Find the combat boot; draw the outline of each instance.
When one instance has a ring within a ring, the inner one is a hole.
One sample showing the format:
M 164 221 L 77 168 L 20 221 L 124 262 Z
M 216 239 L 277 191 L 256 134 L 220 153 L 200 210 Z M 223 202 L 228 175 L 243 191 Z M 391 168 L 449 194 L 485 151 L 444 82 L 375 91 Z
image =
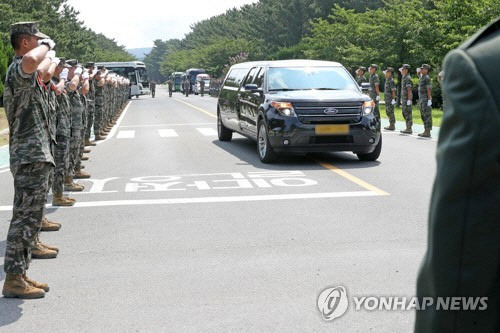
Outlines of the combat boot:
M 431 136 L 430 130 L 429 129 L 425 129 L 423 133 L 418 134 L 419 137 L 428 138 L 432 137 Z
M 89 153 L 92 151 L 90 149 L 86 148 L 84 148 L 83 151 L 83 153 Z
M 64 190 L 66 191 L 70 191 L 79 192 L 83 191 L 85 187 L 83 185 L 74 183 L 73 181 L 73 177 L 71 176 L 66 176 L 65 179 L 64 186 Z
M 89 138 L 86 138 L 84 144 L 86 146 L 96 146 L 96 143 L 95 142 L 91 142 Z
M 44 248 L 53 251 L 57 253 L 59 253 L 59 248 L 58 248 L 54 246 L 50 246 L 41 242 L 39 238 L 39 235 L 37 235 L 35 241 L 35 247 Z
M 7 273 L 4 284 L 3 288 L 2 293 L 5 298 L 11 298 L 32 299 L 43 298 L 45 295 L 45 290 L 37 288 L 27 283 L 21 274 L 13 274 Z
M 91 175 L 87 173 L 80 170 L 76 171 L 75 170 L 75 175 L 72 177 L 75 179 L 86 179 L 91 178 Z
M 40 230 L 46 232 L 59 231 L 61 228 L 61 224 L 56 222 L 50 221 L 46 218 L 44 217 L 42 220 L 42 225 Z
M 53 197 L 52 206 L 73 206 L 75 203 L 76 202 L 72 200 L 68 200 L 68 198 L 63 196 L 62 194 L 60 195 L 54 195 Z
M 404 130 L 399 131 L 403 134 L 411 134 L 413 133 L 412 130 L 411 126 L 406 126 L 408 127 Z
M 89 160 L 89 157 L 87 156 L 82 156 L 81 159 L 81 161 L 85 161 Z
M 390 122 L 389 126 L 383 128 L 386 130 L 394 131 L 395 129 L 395 124 L 394 122 Z
M 45 292 L 49 292 L 50 288 L 49 288 L 48 284 L 38 282 L 27 277 L 26 272 L 23 276 L 23 278 L 27 284 L 35 288 L 41 289 L 45 291 Z
M 32 250 L 31 255 L 32 259 L 53 259 L 57 257 L 58 253 L 57 251 L 48 248 L 41 243 L 37 242 Z
M 105 135 L 101 134 L 96 134 L 95 136 L 95 140 L 98 141 L 105 140 L 107 137 Z

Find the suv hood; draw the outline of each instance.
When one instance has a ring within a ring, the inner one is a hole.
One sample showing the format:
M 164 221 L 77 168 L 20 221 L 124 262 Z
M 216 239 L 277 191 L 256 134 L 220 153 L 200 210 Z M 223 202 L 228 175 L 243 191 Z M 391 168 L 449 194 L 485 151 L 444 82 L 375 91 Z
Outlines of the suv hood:
M 346 101 L 357 101 L 362 102 L 371 100 L 368 96 L 356 91 L 350 90 L 299 90 L 295 91 L 282 91 L 270 92 L 266 94 L 267 98 L 272 100 L 289 101 L 331 101 L 335 102 Z

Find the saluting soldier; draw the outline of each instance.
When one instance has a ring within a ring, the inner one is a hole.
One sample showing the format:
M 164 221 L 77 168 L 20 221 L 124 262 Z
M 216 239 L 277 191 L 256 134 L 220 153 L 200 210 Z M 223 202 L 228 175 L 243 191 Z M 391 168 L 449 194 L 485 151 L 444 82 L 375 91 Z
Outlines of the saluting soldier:
M 431 138 L 432 122 L 432 89 L 431 80 L 428 74 L 431 66 L 427 64 L 423 64 L 420 68 L 420 75 L 418 92 L 419 94 L 419 98 L 421 117 L 424 124 L 424 132 L 417 135 L 426 138 Z
M 7 71 L 4 95 L 4 104 L 9 126 L 9 144 L 10 166 L 14 179 L 14 193 L 13 214 L 7 237 L 4 268 L 6 276 L 2 292 L 5 297 L 15 297 L 28 299 L 44 297 L 49 285 L 30 280 L 26 275 L 35 241 L 40 230 L 49 188 L 49 175 L 54 165 L 52 150 L 55 138 L 50 132 L 49 110 L 44 95 L 45 87 L 42 80 L 53 60 L 46 57 L 47 53 L 54 48 L 55 44 L 49 37 L 38 30 L 38 22 L 24 22 L 11 25 L 11 42 L 16 55 Z
M 403 64 L 403 66 L 399 69 L 402 75 L 401 86 L 401 97 L 402 113 L 406 123 L 406 129 L 401 131 L 401 133 L 406 134 L 412 134 L 412 127 L 413 123 L 412 116 L 412 101 L 413 95 L 412 90 L 413 86 L 409 72 L 410 72 L 411 66 L 407 64 Z
M 383 128 L 386 130 L 395 131 L 395 123 L 396 121 L 394 112 L 394 108 L 396 104 L 397 92 L 397 88 L 393 77 L 394 75 L 394 68 L 388 67 L 384 72 L 384 73 L 386 79 L 384 88 L 384 92 L 386 113 L 389 119 L 389 126 Z
M 364 83 L 368 82 L 365 76 L 366 71 L 366 67 L 360 66 L 356 71 L 356 81 L 360 87 L 361 86 L 363 82 Z
M 369 92 L 370 96 L 375 103 L 375 107 L 374 112 L 375 117 L 380 121 L 379 103 L 380 99 L 380 88 L 379 86 L 380 82 L 378 74 L 376 74 L 377 68 L 378 70 L 378 65 L 374 64 L 372 64 L 369 68 L 370 75 L 369 79 L 370 87 Z

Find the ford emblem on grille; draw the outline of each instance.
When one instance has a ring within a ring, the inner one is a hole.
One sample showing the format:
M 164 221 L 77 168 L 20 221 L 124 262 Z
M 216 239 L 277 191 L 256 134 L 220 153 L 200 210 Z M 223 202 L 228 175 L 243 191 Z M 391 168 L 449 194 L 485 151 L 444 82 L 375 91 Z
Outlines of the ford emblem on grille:
M 336 110 L 338 109 L 332 108 L 331 107 L 324 110 L 325 115 L 326 114 L 329 115 L 334 115 L 338 113 L 340 111 Z

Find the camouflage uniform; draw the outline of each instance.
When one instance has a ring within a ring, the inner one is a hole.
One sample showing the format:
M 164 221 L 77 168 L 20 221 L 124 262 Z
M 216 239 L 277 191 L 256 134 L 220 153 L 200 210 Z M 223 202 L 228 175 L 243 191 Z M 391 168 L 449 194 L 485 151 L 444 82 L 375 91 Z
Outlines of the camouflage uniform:
M 95 95 L 94 93 L 95 101 L 94 103 L 95 107 L 94 130 L 95 135 L 98 135 L 104 127 L 103 123 L 104 119 L 104 95 L 103 86 L 98 86 L 96 83 L 95 88 Z
M 408 88 L 412 89 L 413 85 L 409 74 L 403 76 L 401 83 L 401 98 L 402 112 L 404 119 L 405 119 L 407 128 L 411 128 L 413 124 L 412 117 L 412 105 L 407 105 L 408 95 Z
M 367 81 L 366 77 L 363 75 L 358 77 L 357 76 L 356 81 L 360 87 L 363 84 L 361 83 L 366 83 Z
M 427 89 L 431 87 L 431 80 L 428 74 L 421 76 L 419 80 L 419 89 L 418 87 L 421 116 L 424 126 L 426 130 L 432 130 L 432 113 L 431 106 L 428 106 L 428 101 L 429 101 L 427 93 Z
M 395 123 L 394 105 L 392 105 L 392 92 L 397 90 L 393 77 L 391 77 L 387 79 L 386 80 L 384 88 L 385 100 L 386 113 L 389 119 L 390 123 Z
M 377 99 L 376 85 L 379 85 L 380 81 L 378 75 L 376 74 L 371 74 L 369 80 L 370 85 L 369 94 L 372 99 L 375 103 L 374 114 L 377 119 L 380 120 L 379 104 L 379 100 L 378 102 Z
M 64 179 L 69 171 L 70 141 L 71 135 L 71 107 L 67 93 L 63 93 L 57 97 L 58 104 L 57 107 L 57 117 L 56 138 L 57 144 L 56 144 L 54 157 L 56 166 L 54 172 L 54 181 L 52 187 L 53 194 L 62 195 L 63 191 Z M 56 84 L 57 80 L 55 80 Z
M 80 95 L 78 91 L 70 91 L 68 88 L 68 95 L 71 106 L 71 131 L 70 148 L 69 171 L 68 175 L 73 176 L 75 171 L 80 163 L 81 147 L 81 143 L 83 139 L 81 136 L 83 132 L 83 125 L 84 107 Z
M 4 271 L 9 274 L 24 274 L 29 265 L 32 250 L 35 240 L 40 229 L 48 193 L 48 180 L 50 171 L 54 164 L 51 144 L 55 141 L 54 133 L 51 133 L 50 117 L 47 102 L 47 89 L 37 72 L 30 74 L 24 73 L 21 66 L 22 57 L 15 57 L 7 72 L 4 95 L 4 104 L 9 126 L 9 147 L 11 171 L 13 175 L 15 192 L 13 206 L 13 215 L 7 237 Z
M 96 87 L 95 79 L 89 79 L 89 92 L 86 97 L 87 101 L 87 122 L 85 130 L 85 138 L 86 140 L 90 140 L 92 126 L 94 126 L 95 116 L 95 85 Z

